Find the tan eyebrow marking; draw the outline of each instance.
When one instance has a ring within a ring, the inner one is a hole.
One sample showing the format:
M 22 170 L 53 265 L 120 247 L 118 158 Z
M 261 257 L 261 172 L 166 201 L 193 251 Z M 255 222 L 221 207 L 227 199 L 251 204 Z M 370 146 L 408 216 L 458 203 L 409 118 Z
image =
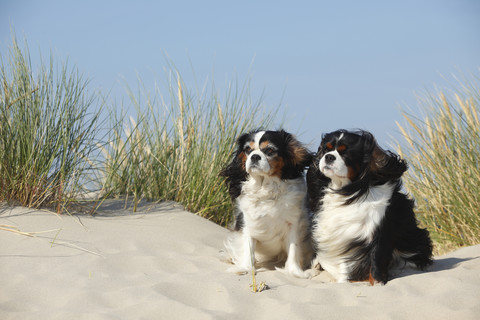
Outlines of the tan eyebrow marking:
M 346 146 L 344 145 L 340 145 L 337 147 L 337 151 L 341 151 L 339 152 L 344 151 L 346 150 Z
M 270 143 L 267 139 L 266 141 L 261 142 L 260 145 L 260 149 L 262 149 L 267 148 Z

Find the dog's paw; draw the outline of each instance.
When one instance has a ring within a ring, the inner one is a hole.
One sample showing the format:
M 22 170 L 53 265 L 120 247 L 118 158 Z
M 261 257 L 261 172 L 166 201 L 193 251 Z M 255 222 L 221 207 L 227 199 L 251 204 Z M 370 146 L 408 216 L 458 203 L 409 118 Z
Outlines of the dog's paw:
M 246 267 L 235 265 L 233 266 L 228 268 L 227 271 L 227 272 L 234 273 L 238 275 L 245 275 L 249 273 L 252 269 L 250 269 Z
M 275 267 L 276 270 L 280 272 L 288 275 L 293 276 L 297 278 L 306 279 L 310 278 L 309 274 L 305 271 L 304 271 L 299 268 L 281 268 Z
M 304 272 L 309 280 L 310 279 L 318 275 L 323 271 L 318 268 L 312 268 L 304 271 Z

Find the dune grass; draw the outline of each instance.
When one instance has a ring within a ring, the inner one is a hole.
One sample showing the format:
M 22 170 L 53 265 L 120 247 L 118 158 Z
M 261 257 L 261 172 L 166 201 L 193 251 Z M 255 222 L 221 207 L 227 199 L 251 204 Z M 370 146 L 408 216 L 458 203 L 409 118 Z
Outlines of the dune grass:
M 461 85 L 460 89 L 452 95 L 447 95 L 441 92 L 435 95 L 430 95 L 419 102 L 426 116 L 419 117 L 411 113 L 403 113 L 407 123 L 403 125 L 398 125 L 407 143 L 407 148 L 399 148 L 399 153 L 409 161 L 410 169 L 404 180 L 406 188 L 415 197 L 418 208 L 418 216 L 421 221 L 429 230 L 436 245 L 437 254 L 458 247 L 472 245 L 480 243 L 480 97 L 480 86 L 471 83 Z
M 226 226 L 232 218 L 231 202 L 222 179 L 218 175 L 224 165 L 231 160 L 237 137 L 247 130 L 272 125 L 277 109 L 265 113 L 261 98 L 252 101 L 248 80 L 244 83 L 233 81 L 221 95 L 212 80 L 194 94 L 185 84 L 173 64 L 169 64 L 166 98 L 158 87 L 151 96 L 146 89 L 140 89 L 138 94 L 127 88 L 130 99 L 129 110 L 134 110 L 133 114 L 123 111 L 114 103 L 104 120 L 103 107 L 95 108 L 100 99 L 105 106 L 107 100 L 87 92 L 88 83 L 76 69 L 69 69 L 66 64 L 58 67 L 51 56 L 48 66 L 42 62 L 37 76 L 32 68 L 28 46 L 22 51 L 13 35 L 13 44 L 7 56 L 1 56 L 0 119 L 0 200 L 29 207 L 53 207 L 60 213 L 90 190 L 102 195 L 93 202 L 94 208 L 110 196 L 134 201 L 134 210 L 142 199 L 157 201 L 171 200 L 181 203 L 188 210 Z
M 91 167 L 87 160 L 95 148 L 94 140 L 97 134 L 99 112 L 90 113 L 89 107 L 95 102 L 95 96 L 87 92 L 88 81 L 84 80 L 77 70 L 68 68 L 67 63 L 60 66 L 54 64 L 54 57 L 50 58 L 49 64 L 41 64 L 36 76 L 32 69 L 28 47 L 22 51 L 14 36 L 12 46 L 6 56 L 1 55 L 0 81 L 0 201 L 8 201 L 30 207 L 54 206 L 57 212 L 64 210 L 82 191 L 83 176 Z
M 136 205 L 141 199 L 156 200 L 171 200 L 183 204 L 186 209 L 224 226 L 232 220 L 231 202 L 222 179 L 218 175 L 224 165 L 231 160 L 236 140 L 241 133 L 254 128 L 270 125 L 275 117 L 273 112 L 265 113 L 260 100 L 251 100 L 248 81 L 242 84 L 234 81 L 223 95 L 217 91 L 213 82 L 207 83 L 201 91 L 196 91 L 194 95 L 187 87 L 174 67 L 170 67 L 169 74 L 167 98 L 162 95 L 161 90 L 157 87 L 152 97 L 143 88 L 138 95 L 128 88 L 131 103 L 136 111 L 134 116 L 117 112 L 112 121 L 109 144 L 103 147 L 105 166 L 103 191 L 106 195 L 133 199 L 135 211 Z

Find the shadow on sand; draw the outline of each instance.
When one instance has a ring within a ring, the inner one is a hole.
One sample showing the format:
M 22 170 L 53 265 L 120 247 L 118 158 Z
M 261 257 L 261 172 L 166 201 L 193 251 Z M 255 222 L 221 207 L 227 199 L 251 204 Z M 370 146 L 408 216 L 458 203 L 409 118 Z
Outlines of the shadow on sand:
M 463 258 L 447 257 L 440 257 L 434 260 L 434 263 L 429 267 L 422 271 L 422 270 L 415 269 L 407 266 L 399 270 L 397 274 L 395 274 L 393 278 L 401 278 L 413 275 L 421 274 L 426 273 L 434 273 L 449 270 L 455 269 L 459 265 L 464 262 L 472 260 L 479 259 L 480 255 L 476 257 Z
M 179 210 L 184 210 L 184 206 L 172 201 L 158 201 L 154 202 L 145 200 L 140 201 L 137 205 L 136 211 L 133 210 L 134 204 L 132 200 L 116 199 L 106 199 L 99 203 L 95 203 L 94 201 L 79 201 L 71 206 L 68 211 L 64 211 L 59 215 L 70 215 L 80 217 L 84 216 L 103 217 L 111 217 L 131 215 L 141 214 L 145 214 L 150 212 L 161 211 L 165 212 Z M 17 211 L 12 215 L 12 209 L 16 207 L 15 205 L 11 206 L 3 202 L 0 206 L 0 216 L 8 217 L 21 216 L 41 212 L 56 215 L 56 212 L 50 208 L 39 209 L 25 208 L 21 211 Z M 92 209 L 98 206 L 95 211 Z

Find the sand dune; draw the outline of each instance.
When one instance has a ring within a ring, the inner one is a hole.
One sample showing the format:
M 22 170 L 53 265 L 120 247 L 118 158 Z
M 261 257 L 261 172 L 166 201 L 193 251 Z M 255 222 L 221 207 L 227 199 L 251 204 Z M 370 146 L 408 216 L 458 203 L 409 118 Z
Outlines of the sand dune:
M 171 203 L 143 207 L 137 214 L 122 210 L 115 205 L 107 205 L 97 217 L 58 215 L 45 211 L 4 207 L 0 213 L 0 224 L 5 229 L 29 232 L 31 236 L 0 229 L 0 319 L 426 319 L 480 319 L 480 246 L 467 247 L 438 258 L 428 272 L 405 270 L 385 286 L 369 286 L 362 283 L 333 284 L 327 275 L 321 275 L 310 280 L 292 278 L 277 271 L 259 272 L 256 281 L 265 281 L 270 289 L 255 294 L 250 289 L 251 277 L 234 275 L 226 272 L 228 265 L 222 261 L 222 246 L 228 231 Z

